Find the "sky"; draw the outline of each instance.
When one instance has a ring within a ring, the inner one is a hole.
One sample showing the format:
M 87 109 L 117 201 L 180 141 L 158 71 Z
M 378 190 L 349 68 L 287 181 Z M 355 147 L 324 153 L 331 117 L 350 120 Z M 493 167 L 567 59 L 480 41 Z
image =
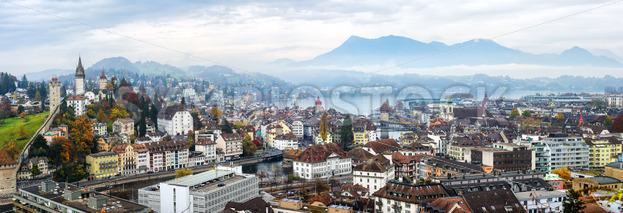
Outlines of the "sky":
M 370 38 L 392 35 L 408 37 L 423 42 L 439 41 L 448 44 L 458 43 L 477 38 L 491 38 L 613 2 L 618 3 L 492 39 L 501 45 L 531 53 L 559 53 L 574 46 L 579 46 L 597 54 L 623 58 L 623 27 L 620 23 L 623 1 L 550 0 L 486 0 L 476 1 L 454 0 L 388 0 L 380 1 L 360 0 L 302 1 L 280 0 L 256 1 L 234 0 L 208 1 L 176 1 L 64 0 L 60 1 L 26 0 L 0 0 L 0 72 L 7 72 L 17 75 L 49 69 L 75 69 L 79 54 L 86 68 L 104 58 L 122 56 L 132 61 L 155 61 L 181 67 L 220 64 L 248 71 L 263 71 L 256 66 L 282 58 L 309 60 L 338 46 L 352 35 Z M 585 69 L 557 69 L 554 75 L 565 74 L 585 75 Z M 607 69 L 607 73 L 623 77 L 623 71 Z M 439 73 L 434 70 L 415 70 L 421 74 Z M 387 73 L 405 72 L 409 70 L 395 69 Z M 465 69 L 477 72 L 484 69 L 471 67 Z

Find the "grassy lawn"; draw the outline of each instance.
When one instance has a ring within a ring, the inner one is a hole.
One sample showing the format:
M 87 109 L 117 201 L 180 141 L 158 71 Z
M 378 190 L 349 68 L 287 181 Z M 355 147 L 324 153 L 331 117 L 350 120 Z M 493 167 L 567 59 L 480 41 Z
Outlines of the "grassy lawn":
M 13 118 L 5 119 L 3 123 L 0 124 L 0 147 L 4 147 L 8 141 L 13 140 L 17 137 L 17 133 L 20 127 L 23 127 L 28 136 L 27 138 L 19 140 L 15 140 L 17 144 L 22 150 L 26 144 L 32 136 L 37 130 L 44 122 L 47 115 L 49 115 L 49 112 L 44 112 L 39 114 L 29 115 L 28 116 L 29 121 L 25 123 L 25 119 L 17 118 Z

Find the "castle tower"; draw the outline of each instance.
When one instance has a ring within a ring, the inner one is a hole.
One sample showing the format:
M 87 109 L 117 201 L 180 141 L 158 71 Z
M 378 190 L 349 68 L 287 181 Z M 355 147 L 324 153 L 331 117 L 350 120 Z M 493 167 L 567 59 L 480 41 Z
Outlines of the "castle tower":
M 9 199 L 5 199 L 5 197 L 9 197 L 16 192 L 16 183 L 17 169 L 18 163 L 12 158 L 11 158 L 7 151 L 3 147 L 0 153 L 0 177 L 4 178 L 0 183 L 0 198 L 1 196 L 0 203 L 2 205 L 8 204 L 12 201 Z
M 60 104 L 60 98 L 61 90 L 60 92 L 61 84 L 55 76 L 49 83 L 50 95 L 49 93 L 50 105 L 50 110 L 51 112 L 55 110 Z
M 102 74 L 99 79 L 99 89 L 102 90 L 106 89 L 106 86 L 108 82 L 107 83 L 107 79 L 105 75 L 104 74 L 104 70 L 102 70 Z
M 322 102 L 319 98 L 319 97 L 318 95 L 316 102 L 315 100 L 315 104 L 316 112 L 321 112 L 323 111 Z
M 79 62 L 76 70 L 75 77 L 75 95 L 83 95 L 85 92 L 85 85 L 84 83 L 85 75 L 83 67 L 81 63 L 81 59 L 79 56 Z

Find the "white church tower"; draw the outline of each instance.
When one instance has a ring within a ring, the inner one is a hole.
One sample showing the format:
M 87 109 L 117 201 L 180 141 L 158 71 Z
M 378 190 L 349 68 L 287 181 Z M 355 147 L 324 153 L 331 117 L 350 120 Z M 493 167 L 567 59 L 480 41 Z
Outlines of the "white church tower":
M 79 61 L 78 66 L 76 70 L 75 77 L 75 95 L 84 95 L 85 91 L 85 85 L 84 83 L 85 75 L 83 67 L 81 63 L 81 59 L 79 56 Z

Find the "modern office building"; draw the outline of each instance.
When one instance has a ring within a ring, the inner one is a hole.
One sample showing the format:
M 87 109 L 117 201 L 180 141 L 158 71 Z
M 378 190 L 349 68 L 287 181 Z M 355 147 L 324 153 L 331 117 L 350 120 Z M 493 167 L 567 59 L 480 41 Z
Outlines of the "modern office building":
M 242 174 L 241 167 L 235 169 L 224 167 L 219 167 L 214 170 L 207 171 L 199 174 L 186 176 L 158 184 L 139 189 L 139 203 L 150 207 L 156 212 L 170 213 L 195 212 L 219 212 L 223 211 L 229 201 L 245 202 L 258 196 L 259 191 L 258 184 L 259 180 L 256 176 L 247 174 Z

